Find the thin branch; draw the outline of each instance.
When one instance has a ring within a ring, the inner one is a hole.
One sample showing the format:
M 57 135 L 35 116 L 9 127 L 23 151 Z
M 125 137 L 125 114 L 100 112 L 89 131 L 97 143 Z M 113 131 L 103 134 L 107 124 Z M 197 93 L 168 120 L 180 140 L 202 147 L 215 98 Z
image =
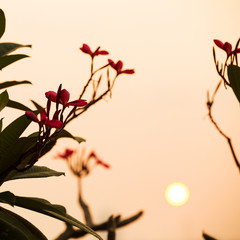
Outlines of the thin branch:
M 84 216 L 85 220 L 87 226 L 91 227 L 94 226 L 91 213 L 89 208 L 87 204 L 84 201 L 82 195 L 81 176 L 80 178 L 79 176 L 78 181 L 78 197 L 79 203 L 83 211 Z
M 68 227 L 67 227 L 65 231 L 56 238 L 55 240 L 67 240 L 71 238 L 79 238 L 84 236 L 88 233 L 81 230 L 75 230 Z M 116 228 L 124 227 L 125 226 L 135 221 L 140 218 L 143 214 L 143 211 L 141 211 L 136 214 L 128 218 L 121 221 L 120 220 L 120 215 L 115 217 L 114 218 L 117 223 L 116 224 Z M 107 231 L 108 229 L 108 224 L 109 220 L 106 221 L 100 224 L 92 226 L 91 228 L 95 231 Z
M 112 216 L 110 216 L 108 220 L 108 240 L 115 240 L 116 238 L 116 229 L 117 221 L 119 221 L 119 218 L 117 219 Z
M 222 80 L 220 80 L 220 81 L 215 89 L 214 93 L 213 93 L 211 101 L 209 98 L 209 93 L 208 96 L 207 102 L 208 114 L 209 118 L 212 123 L 220 134 L 226 139 L 228 144 L 233 157 L 235 163 L 239 171 L 240 171 L 240 164 L 234 149 L 231 138 L 226 135 L 222 130 L 214 119 L 212 115 L 212 108 L 214 103 L 215 97 L 219 89 Z
M 206 240 L 217 240 L 217 239 L 203 232 L 202 235 L 202 237 Z

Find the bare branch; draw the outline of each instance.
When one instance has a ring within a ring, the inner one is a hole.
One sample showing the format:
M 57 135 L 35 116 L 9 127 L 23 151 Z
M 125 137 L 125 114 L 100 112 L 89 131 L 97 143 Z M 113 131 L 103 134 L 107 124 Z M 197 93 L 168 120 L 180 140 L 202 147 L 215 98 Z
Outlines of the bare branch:
M 67 229 L 54 240 L 67 240 L 71 238 L 79 238 L 85 236 L 87 233 L 81 230 L 76 230 L 69 228 L 65 228 Z M 116 228 L 119 228 L 127 225 L 135 221 L 141 217 L 143 215 L 143 211 L 141 211 L 136 214 L 130 217 L 120 221 L 120 215 L 115 217 L 114 218 L 116 222 Z M 109 220 L 106 221 L 100 224 L 92 226 L 91 228 L 95 231 L 107 231 L 108 229 L 108 224 Z

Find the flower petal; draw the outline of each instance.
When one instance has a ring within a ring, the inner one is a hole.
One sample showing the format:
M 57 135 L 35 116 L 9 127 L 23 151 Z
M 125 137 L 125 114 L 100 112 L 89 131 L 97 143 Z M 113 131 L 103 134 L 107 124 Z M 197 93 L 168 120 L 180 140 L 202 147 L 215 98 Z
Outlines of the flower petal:
M 92 55 L 92 52 L 90 48 L 87 44 L 83 44 L 83 45 L 80 49 L 81 51 L 87 54 Z
M 82 99 L 78 100 L 72 101 L 67 104 L 67 106 L 83 106 L 87 105 L 87 101 Z
M 62 91 L 61 89 L 60 98 L 61 99 L 60 103 L 62 103 L 64 107 L 68 102 L 70 97 L 70 93 L 65 89 L 63 89 Z
M 58 129 L 63 127 L 63 123 L 59 120 L 54 119 L 52 120 L 46 120 L 45 125 L 51 128 L 57 128 Z
M 51 94 L 50 100 L 54 102 L 56 102 L 57 93 L 53 91 L 49 91 L 45 93 L 46 98 L 50 98 L 49 97 Z
M 135 73 L 134 69 L 127 69 L 122 71 L 121 72 L 121 73 L 128 74 L 134 74 Z
M 228 55 L 232 53 L 232 46 L 229 42 L 225 42 L 223 46 L 223 50 L 225 50 L 227 54 Z
M 120 73 L 122 69 L 123 65 L 123 63 L 120 59 L 116 64 L 115 67 L 115 71 L 116 69 L 117 73 Z
M 223 42 L 222 42 L 219 40 L 215 39 L 213 40 L 216 45 L 220 48 L 223 49 L 223 44 L 224 46 Z
M 110 168 L 110 165 L 106 163 L 99 159 L 96 159 L 96 163 L 106 168 Z
M 109 53 L 109 52 L 105 50 L 100 50 L 102 51 L 98 51 L 98 55 L 108 55 Z
M 71 149 L 65 149 L 65 152 L 61 154 L 58 154 L 58 157 L 61 158 L 65 159 L 71 156 L 75 151 Z
M 40 120 L 41 122 L 45 122 L 47 119 L 47 115 L 45 110 L 44 108 L 41 112 L 40 116 Z

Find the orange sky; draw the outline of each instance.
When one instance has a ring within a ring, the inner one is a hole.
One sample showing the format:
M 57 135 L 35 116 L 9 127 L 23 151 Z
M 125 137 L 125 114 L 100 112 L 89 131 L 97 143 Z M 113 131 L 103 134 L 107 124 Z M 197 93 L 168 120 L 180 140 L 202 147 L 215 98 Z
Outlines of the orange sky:
M 200 240 L 202 229 L 220 239 L 240 239 L 239 221 L 240 177 L 225 141 L 217 132 L 207 118 L 207 110 L 205 106 L 207 90 L 213 91 L 219 79 L 215 70 L 212 54 L 213 38 L 234 43 L 239 39 L 240 7 L 239 1 L 206 1 L 175 0 L 171 1 L 153 0 L 123 0 L 119 2 L 107 0 L 97 1 L 83 1 L 79 0 L 57 1 L 2 0 L 1 7 L 7 16 L 7 30 L 2 40 L 34 45 L 32 49 L 21 49 L 21 53 L 28 53 L 32 58 L 20 61 L 3 70 L 0 80 L 31 80 L 34 86 L 19 86 L 9 90 L 10 97 L 30 106 L 29 99 L 34 99 L 43 105 L 47 102 L 43 94 L 49 90 L 56 90 L 60 83 L 71 93 L 72 99 L 77 97 L 83 83 L 88 78 L 90 58 L 78 50 L 85 42 L 94 49 L 99 45 L 110 52 L 110 57 L 115 60 L 122 59 L 125 68 L 135 68 L 137 74 L 120 76 L 114 89 L 112 99 L 98 104 L 81 117 L 67 126 L 67 130 L 87 139 L 86 145 L 87 149 L 95 149 L 103 159 L 111 164 L 112 170 L 96 169 L 92 175 L 84 181 L 85 198 L 91 205 L 95 221 L 99 222 L 113 214 L 120 214 L 127 217 L 142 209 L 146 212 L 140 221 L 118 231 L 118 239 L 142 240 L 146 239 L 161 240 Z M 42 197 L 54 203 L 58 203 L 66 206 L 70 213 L 81 220 L 81 213 L 77 205 L 76 194 L 76 181 L 70 174 L 63 162 L 52 159 L 55 151 L 39 162 L 57 170 L 66 171 L 66 177 L 7 183 L 1 188 L 19 195 Z M 231 90 L 222 88 L 217 97 L 213 114 L 226 133 L 232 137 L 235 146 L 239 145 L 239 104 Z M 187 204 L 178 208 L 170 206 L 164 199 L 164 193 L 167 186 L 176 181 L 185 183 L 190 189 L 190 198 Z M 52 240 L 64 229 L 62 223 L 44 216 L 16 209 L 33 222 Z M 3 110 L 5 124 L 19 114 L 9 110 Z M 98 64 L 103 64 L 108 57 L 99 57 Z M 218 57 L 224 57 L 224 53 L 217 49 Z M 73 142 L 66 142 L 70 147 Z M 61 143 L 60 149 L 65 145 Z M 34 124 L 31 129 L 36 129 Z

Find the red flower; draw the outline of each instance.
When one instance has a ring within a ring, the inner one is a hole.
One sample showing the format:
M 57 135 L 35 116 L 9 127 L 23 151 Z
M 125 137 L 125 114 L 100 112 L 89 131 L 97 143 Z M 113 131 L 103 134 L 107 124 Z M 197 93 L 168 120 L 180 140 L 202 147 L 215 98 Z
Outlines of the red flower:
M 59 129 L 63 127 L 63 123 L 59 120 L 55 119 L 51 120 L 46 120 L 45 125 L 51 128 L 55 128 Z
M 40 126 L 45 125 L 51 128 L 56 128 L 58 129 L 63 127 L 63 123 L 60 121 L 55 119 L 51 120 L 48 120 L 45 110 L 43 109 L 40 115 L 40 121 L 34 113 L 30 111 L 26 111 L 25 114 L 27 118 L 33 121 L 38 123 Z
M 94 159 L 96 162 L 96 164 L 100 165 L 106 168 L 110 168 L 110 165 L 104 162 L 100 159 L 98 157 L 94 151 L 93 151 L 89 154 L 88 159 L 93 158 L 94 158 Z
M 89 54 L 93 59 L 95 56 L 102 55 L 107 55 L 109 54 L 108 51 L 104 50 L 100 50 L 100 47 L 98 47 L 93 53 L 92 51 L 88 45 L 87 44 L 83 44 L 83 45 L 80 49 L 81 51 L 87 54 Z
M 110 165 L 106 163 L 99 159 L 96 159 L 96 163 L 106 168 L 110 168 Z
M 128 69 L 122 70 L 123 64 L 123 63 L 120 59 L 118 62 L 114 63 L 114 61 L 110 59 L 108 59 L 108 61 L 111 67 L 115 69 L 117 71 L 117 75 L 124 73 L 125 74 L 133 74 L 135 73 L 134 69 Z
M 66 89 L 61 89 L 63 90 L 60 90 L 59 98 L 58 102 L 62 104 L 65 109 L 65 107 L 74 106 L 80 106 L 78 107 L 85 106 L 87 104 L 86 100 L 81 99 L 69 102 L 70 94 Z M 54 102 L 57 102 L 57 93 L 53 91 L 49 91 L 45 93 L 45 95 L 48 99 L 50 96 L 50 100 Z
M 214 39 L 214 42 L 216 45 L 227 53 L 227 56 L 231 56 L 229 55 L 234 54 L 240 53 L 240 48 L 236 49 L 236 52 L 234 49 L 232 52 L 232 45 L 228 42 L 224 42 L 226 43 L 221 42 L 220 40 Z
M 66 159 L 72 155 L 75 151 L 71 149 L 65 149 L 65 152 L 61 154 L 58 154 L 58 157 L 61 158 Z
M 33 121 L 39 123 L 39 119 L 37 117 L 34 113 L 30 111 L 26 111 L 25 114 L 28 119 Z

